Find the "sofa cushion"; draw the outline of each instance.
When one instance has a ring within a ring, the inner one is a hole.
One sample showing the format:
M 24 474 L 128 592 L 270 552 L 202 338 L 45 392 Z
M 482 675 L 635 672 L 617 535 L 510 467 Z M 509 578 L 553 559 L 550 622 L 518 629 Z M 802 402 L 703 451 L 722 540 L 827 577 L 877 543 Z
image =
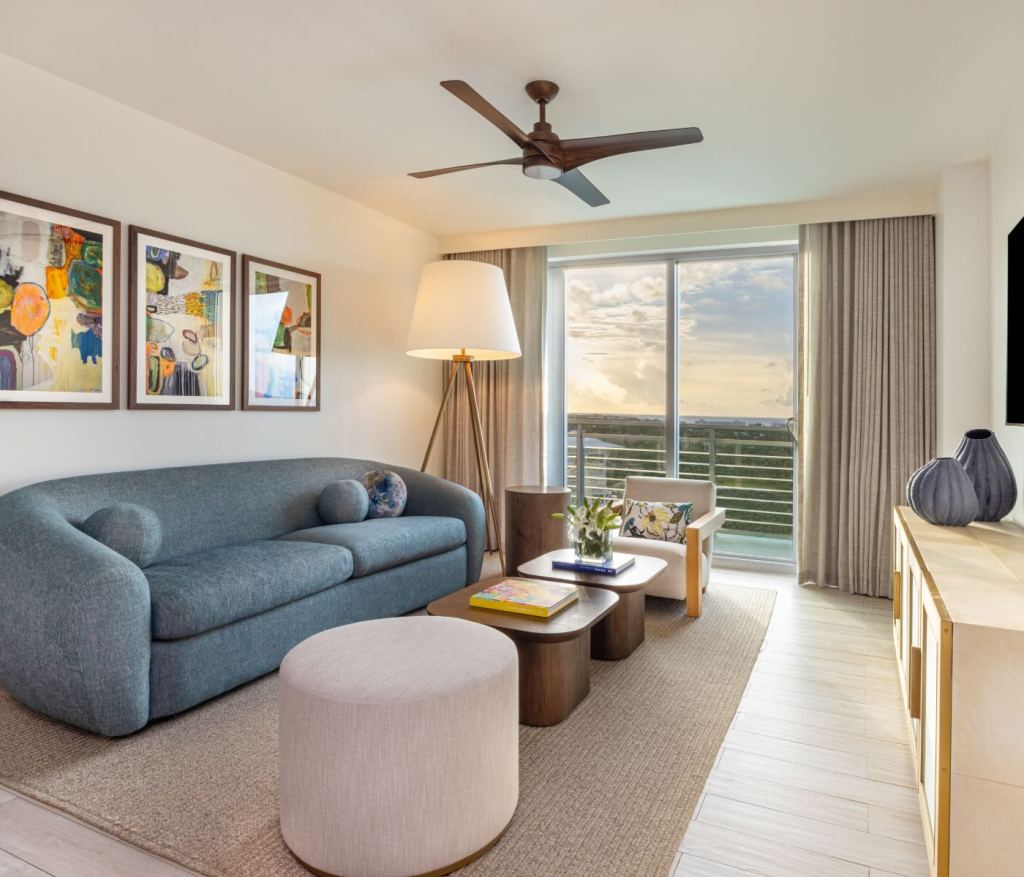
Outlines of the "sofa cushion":
M 211 549 L 155 565 L 145 570 L 151 593 L 153 638 L 164 640 L 173 640 L 195 635 L 261 613 L 323 590 L 346 580 L 352 575 L 353 561 L 351 553 L 339 545 L 303 543 L 268 540 Z
M 409 516 L 405 517 L 373 518 L 357 523 L 322 526 L 298 531 L 283 536 L 280 540 L 323 544 L 347 548 L 353 556 L 353 576 L 363 576 L 457 548 L 467 542 L 464 522 L 457 518 L 429 516 Z
M 150 509 L 134 503 L 117 503 L 97 510 L 82 523 L 81 528 L 85 533 L 143 568 L 151 564 L 160 550 L 162 539 L 161 522 L 156 513 Z

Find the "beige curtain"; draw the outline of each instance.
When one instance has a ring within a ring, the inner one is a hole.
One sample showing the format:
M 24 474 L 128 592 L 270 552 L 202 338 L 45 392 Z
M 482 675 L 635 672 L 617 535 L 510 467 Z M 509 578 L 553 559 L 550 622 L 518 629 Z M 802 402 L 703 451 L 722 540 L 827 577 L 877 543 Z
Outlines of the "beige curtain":
M 479 261 L 498 266 L 503 270 L 523 356 L 516 360 L 474 362 L 474 376 L 480 401 L 482 422 L 498 511 L 503 526 L 504 488 L 515 484 L 538 484 L 542 483 L 543 425 L 542 371 L 543 357 L 543 331 L 546 300 L 547 253 L 544 246 L 450 254 L 444 258 Z M 479 481 L 467 394 L 460 388 L 448 408 L 444 424 L 444 476 L 481 493 Z M 444 363 L 443 380 L 447 381 L 449 364 Z
M 799 357 L 800 387 L 798 580 L 871 596 L 891 596 L 891 506 L 904 502 L 908 476 L 934 456 L 936 440 L 936 382 L 934 217 L 917 216 L 802 226 L 800 233 Z

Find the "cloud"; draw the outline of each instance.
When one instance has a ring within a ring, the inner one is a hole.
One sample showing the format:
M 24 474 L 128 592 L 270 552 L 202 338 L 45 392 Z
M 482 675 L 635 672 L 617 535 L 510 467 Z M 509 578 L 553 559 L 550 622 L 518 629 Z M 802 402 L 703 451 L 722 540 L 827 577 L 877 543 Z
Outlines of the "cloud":
M 685 414 L 715 416 L 788 416 L 792 409 L 793 262 L 787 257 L 681 263 L 680 271 L 680 394 Z M 657 265 L 615 265 L 566 269 L 567 381 L 569 410 L 580 412 L 655 414 L 664 412 L 667 303 L 664 271 Z

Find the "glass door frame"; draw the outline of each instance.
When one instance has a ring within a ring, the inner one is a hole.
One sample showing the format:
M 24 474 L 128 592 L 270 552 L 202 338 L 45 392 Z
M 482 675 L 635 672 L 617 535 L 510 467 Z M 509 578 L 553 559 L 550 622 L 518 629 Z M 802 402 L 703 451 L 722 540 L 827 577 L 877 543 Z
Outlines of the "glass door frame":
M 666 477 L 678 479 L 680 450 L 679 357 L 679 335 L 681 304 L 678 286 L 679 266 L 686 263 L 761 258 L 791 257 L 793 264 L 794 300 L 792 327 L 793 419 L 799 424 L 798 322 L 799 270 L 798 243 L 794 241 L 752 246 L 707 247 L 670 251 L 634 252 L 620 255 L 552 257 L 548 263 L 548 289 L 557 293 L 549 296 L 548 333 L 553 342 L 547 344 L 545 392 L 545 421 L 552 433 L 545 441 L 545 483 L 565 484 L 568 418 L 565 357 L 567 333 L 565 314 L 565 269 L 664 263 L 666 272 L 666 394 L 665 419 Z M 798 526 L 798 448 L 794 460 L 793 483 L 793 527 L 794 563 Z M 560 421 L 560 429 L 552 429 Z

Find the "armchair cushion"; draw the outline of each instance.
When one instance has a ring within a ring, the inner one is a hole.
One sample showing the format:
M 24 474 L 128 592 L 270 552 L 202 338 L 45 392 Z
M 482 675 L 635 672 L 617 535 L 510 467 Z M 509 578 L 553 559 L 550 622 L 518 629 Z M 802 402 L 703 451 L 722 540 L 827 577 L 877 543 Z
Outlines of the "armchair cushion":
M 686 597 L 686 567 L 687 547 L 682 544 L 650 539 L 642 539 L 626 536 L 618 536 L 613 539 L 613 551 L 659 558 L 666 561 L 667 568 L 645 588 L 645 595 L 653 597 L 661 597 L 684 601 Z M 701 563 L 701 587 L 708 585 L 711 566 L 707 563 Z
M 667 502 L 649 501 L 627 498 L 623 504 L 621 534 L 632 538 L 657 540 L 678 543 L 685 543 L 685 527 L 691 522 L 693 506 L 693 502 Z

